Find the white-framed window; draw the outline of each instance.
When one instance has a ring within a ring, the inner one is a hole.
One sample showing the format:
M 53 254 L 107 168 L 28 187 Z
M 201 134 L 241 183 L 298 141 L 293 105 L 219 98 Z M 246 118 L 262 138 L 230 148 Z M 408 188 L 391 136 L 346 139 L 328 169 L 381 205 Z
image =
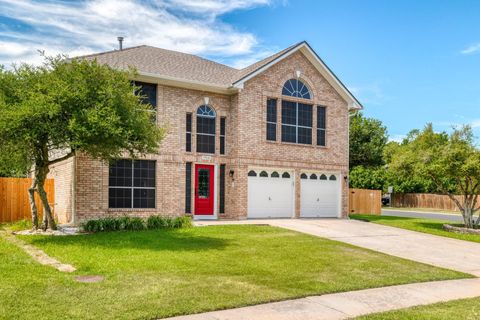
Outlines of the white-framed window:
M 282 95 L 294 97 L 307 99 L 311 99 L 311 94 L 309 88 L 301 81 L 297 79 L 290 79 L 285 82 L 285 83 L 282 90 Z
M 210 106 L 206 105 L 202 105 L 197 109 L 196 116 L 196 144 L 197 152 L 206 153 L 215 153 L 215 132 L 216 114 L 214 110 Z
M 156 162 L 153 160 L 138 160 L 120 159 L 110 163 L 109 170 L 109 208 L 155 208 L 156 178 Z

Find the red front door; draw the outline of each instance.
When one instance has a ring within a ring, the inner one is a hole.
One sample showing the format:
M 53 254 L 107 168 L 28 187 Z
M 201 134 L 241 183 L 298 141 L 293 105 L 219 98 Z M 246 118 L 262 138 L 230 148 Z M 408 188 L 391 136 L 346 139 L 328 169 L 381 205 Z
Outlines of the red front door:
M 195 165 L 195 215 L 214 215 L 214 165 L 199 165 Z

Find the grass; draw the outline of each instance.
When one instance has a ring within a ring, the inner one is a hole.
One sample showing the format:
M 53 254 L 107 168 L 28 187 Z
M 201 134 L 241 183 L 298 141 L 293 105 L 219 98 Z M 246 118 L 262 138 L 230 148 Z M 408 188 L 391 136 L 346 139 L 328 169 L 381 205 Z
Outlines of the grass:
M 460 234 L 443 230 L 443 224 L 454 224 L 448 221 L 420 218 L 399 217 L 393 216 L 381 216 L 373 215 L 355 214 L 350 216 L 350 218 L 354 219 L 367 221 L 379 224 L 395 227 L 431 234 L 452 238 L 457 239 L 475 242 L 480 242 L 480 235 L 466 234 Z
M 447 279 L 467 278 L 471 276 L 402 259 L 341 243 L 268 226 L 231 226 L 198 227 L 189 229 L 102 233 L 87 235 L 50 237 L 46 236 L 25 236 L 21 237 L 65 263 L 73 264 L 79 270 L 73 274 L 60 273 L 52 268 L 39 265 L 23 252 L 0 237 L 0 319 L 147 319 L 236 307 L 313 295 L 408 283 Z M 75 275 L 103 275 L 105 280 L 99 283 L 79 283 L 74 280 Z
M 32 228 L 32 224 L 30 220 L 28 220 L 24 219 L 26 220 L 21 220 L 11 223 L 0 223 L 0 229 L 4 228 L 12 231 L 16 231 L 27 230 Z
M 420 306 L 394 311 L 369 315 L 356 318 L 356 320 L 452 320 L 456 319 L 469 320 L 475 320 L 480 319 L 480 299 L 476 298 L 471 299 L 465 299 L 433 304 L 425 306 Z

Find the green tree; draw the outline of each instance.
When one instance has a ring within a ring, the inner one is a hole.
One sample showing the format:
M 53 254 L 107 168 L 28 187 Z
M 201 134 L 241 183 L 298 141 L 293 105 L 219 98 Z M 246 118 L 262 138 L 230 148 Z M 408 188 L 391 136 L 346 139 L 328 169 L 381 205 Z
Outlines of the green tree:
M 431 193 L 438 192 L 436 186 L 432 183 L 430 179 L 420 176 L 414 175 L 410 172 L 402 170 L 397 170 L 395 166 L 391 167 L 392 158 L 402 156 L 404 146 L 410 143 L 408 136 L 402 143 L 391 141 L 387 143 L 384 149 L 384 160 L 386 164 L 385 177 L 385 188 L 392 185 L 394 192 L 400 193 Z M 418 130 L 413 130 L 409 135 L 409 137 L 419 132 Z
M 380 120 L 364 117 L 362 113 L 358 113 L 350 118 L 350 156 L 349 160 L 350 168 L 361 165 L 365 167 L 376 167 L 384 164 L 383 157 L 383 151 L 388 139 L 387 130 Z
M 471 128 L 467 126 L 454 130 L 450 135 L 444 132 L 438 133 L 434 132 L 432 125 L 428 124 L 423 131 L 413 131 L 400 146 L 398 151 L 393 154 L 388 168 L 405 176 L 410 175 L 429 181 L 438 190 L 449 197 L 461 211 L 466 227 L 472 228 L 479 226 L 480 218 L 475 219 L 475 213 L 480 209 L 477 205 L 478 194 L 480 193 L 480 152 L 475 145 Z M 457 193 L 462 196 L 462 201 L 456 198 Z
M 360 165 L 355 167 L 350 170 L 350 187 L 364 189 L 383 190 L 385 189 L 386 171 L 384 167 L 365 167 Z
M 29 167 L 32 183 L 29 193 L 33 227 L 38 228 L 38 216 L 33 193 L 38 192 L 44 209 L 43 229 L 56 227 L 47 198 L 44 185 L 50 166 L 80 153 L 106 161 L 125 155 L 135 157 L 157 151 L 164 132 L 152 120 L 151 106 L 142 104 L 141 97 L 135 95 L 130 79 L 134 76 L 134 70 L 126 71 L 119 71 L 93 61 L 58 58 L 45 58 L 45 64 L 37 67 L 25 64 L 10 70 L 0 69 L 0 155 L 0 168 L 16 171 Z

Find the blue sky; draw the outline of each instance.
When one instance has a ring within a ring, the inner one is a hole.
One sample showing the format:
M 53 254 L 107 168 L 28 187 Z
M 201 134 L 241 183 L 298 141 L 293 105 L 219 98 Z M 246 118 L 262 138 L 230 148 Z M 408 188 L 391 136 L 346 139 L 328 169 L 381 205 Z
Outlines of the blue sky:
M 452 125 L 471 124 L 476 134 L 480 135 L 480 1 L 452 0 L 345 1 L 339 0 L 332 1 L 216 0 L 174 0 L 115 1 L 111 0 L 67 1 L 0 0 L 0 63 L 7 65 L 21 61 L 36 63 L 40 61 L 36 49 L 45 50 L 48 54 L 67 53 L 72 56 L 115 48 L 117 35 L 125 35 L 125 46 L 146 44 L 193 53 L 238 67 L 244 66 L 299 41 L 306 40 L 365 106 L 365 115 L 381 119 L 387 126 L 392 139 L 399 139 L 413 128 L 420 128 L 430 121 L 437 130 L 448 130 Z

